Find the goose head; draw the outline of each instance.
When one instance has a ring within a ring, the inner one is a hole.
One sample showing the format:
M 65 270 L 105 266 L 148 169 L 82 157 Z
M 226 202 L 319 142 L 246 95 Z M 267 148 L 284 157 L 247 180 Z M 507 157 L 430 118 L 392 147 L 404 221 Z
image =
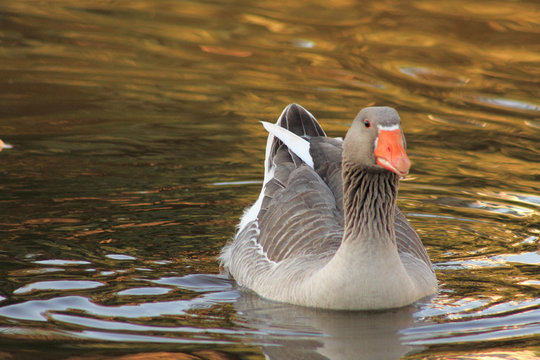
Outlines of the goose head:
M 343 146 L 343 160 L 368 170 L 377 171 L 381 171 L 385 170 L 393 172 L 399 176 L 404 177 L 408 174 L 411 164 L 405 151 L 406 145 L 401 126 L 400 118 L 396 110 L 390 107 L 369 107 L 360 111 L 353 121 L 352 125 L 346 135 Z

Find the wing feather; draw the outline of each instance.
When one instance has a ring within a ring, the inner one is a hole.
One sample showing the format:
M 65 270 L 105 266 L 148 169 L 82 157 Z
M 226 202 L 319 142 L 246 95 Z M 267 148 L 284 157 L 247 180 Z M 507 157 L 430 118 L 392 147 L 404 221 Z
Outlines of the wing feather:
M 337 204 L 334 190 L 329 188 L 323 177 L 333 178 L 333 184 L 337 178 L 325 173 L 327 168 L 322 168 L 320 164 L 341 163 L 341 148 L 328 154 L 328 149 L 335 149 L 335 144 L 326 149 L 324 145 L 325 141 L 336 142 L 332 139 L 328 138 L 315 118 L 306 110 L 297 104 L 291 104 L 283 112 L 276 124 L 262 123 L 274 138 L 267 151 L 267 164 L 274 169 L 274 178 L 269 180 L 263 191 L 264 195 L 261 208 L 257 217 L 260 230 L 258 241 L 269 260 L 277 262 L 295 256 L 310 254 L 332 253 L 336 251 L 341 242 L 343 230 L 342 197 L 338 196 L 339 201 Z M 313 155 L 317 156 L 317 164 L 315 164 Z M 339 182 L 341 182 L 341 173 L 339 173 Z M 340 185 L 332 184 L 337 189 Z
M 399 208 L 396 207 L 395 222 L 396 243 L 398 248 L 398 253 L 401 254 L 407 253 L 413 255 L 414 258 L 420 259 L 427 264 L 431 266 L 431 262 L 424 246 L 421 240 Z

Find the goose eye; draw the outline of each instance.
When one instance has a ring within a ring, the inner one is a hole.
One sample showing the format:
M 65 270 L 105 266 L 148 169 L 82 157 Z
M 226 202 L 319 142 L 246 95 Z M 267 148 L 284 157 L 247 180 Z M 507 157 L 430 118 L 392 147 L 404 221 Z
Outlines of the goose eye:
M 366 128 L 369 128 L 371 125 L 370 121 L 366 119 L 365 121 L 364 119 L 364 124 Z

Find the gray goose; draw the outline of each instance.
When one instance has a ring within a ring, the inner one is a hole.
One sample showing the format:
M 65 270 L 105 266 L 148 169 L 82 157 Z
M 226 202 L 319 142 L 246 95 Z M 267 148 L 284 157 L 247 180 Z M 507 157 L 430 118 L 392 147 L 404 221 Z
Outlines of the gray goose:
M 369 107 L 359 111 L 344 139 L 327 137 L 315 118 L 307 110 L 296 104 L 291 104 L 284 109 L 276 124 L 262 122 L 269 134 L 267 142 L 264 180 L 261 193 L 254 205 L 247 209 L 242 217 L 233 241 L 224 247 L 220 256 L 221 264 L 240 286 L 250 289 L 267 299 L 305 306 L 330 309 L 355 310 L 385 309 L 405 306 L 437 291 L 437 281 L 428 255 L 418 236 L 396 204 L 399 180 L 408 174 L 410 162 L 405 151 L 405 142 L 398 113 L 391 107 Z

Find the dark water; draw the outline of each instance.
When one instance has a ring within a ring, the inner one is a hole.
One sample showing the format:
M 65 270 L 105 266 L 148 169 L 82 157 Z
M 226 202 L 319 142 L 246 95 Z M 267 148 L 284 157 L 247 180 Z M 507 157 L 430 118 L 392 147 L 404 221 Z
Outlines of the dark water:
M 97 359 L 116 356 L 121 359 L 324 359 L 444 359 L 532 359 L 540 356 L 540 178 L 540 5 L 535 1 L 427 1 L 311 1 L 282 3 L 273 1 L 5 1 L 0 4 L 0 139 L 12 146 L 0 152 L 0 359 Z M 437 270 L 441 291 L 433 298 L 407 308 L 390 312 L 354 313 L 319 311 L 272 303 L 238 291 L 230 281 L 220 275 L 216 255 L 232 235 L 241 210 L 256 199 L 262 177 L 265 134 L 258 120 L 273 121 L 290 101 L 300 103 L 318 117 L 331 136 L 342 136 L 358 109 L 371 104 L 395 106 L 402 116 L 413 166 L 411 175 L 401 186 L 400 205 L 422 237 Z

